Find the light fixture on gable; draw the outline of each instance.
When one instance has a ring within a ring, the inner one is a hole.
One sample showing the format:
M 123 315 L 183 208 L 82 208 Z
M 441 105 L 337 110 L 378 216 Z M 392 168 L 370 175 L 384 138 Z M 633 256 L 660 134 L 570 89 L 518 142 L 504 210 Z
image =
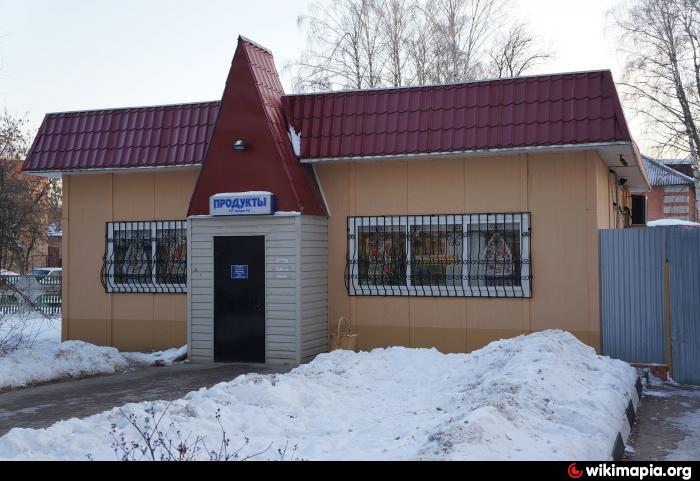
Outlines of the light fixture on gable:
M 244 151 L 247 149 L 247 145 L 245 141 L 241 139 L 238 139 L 234 141 L 233 145 L 233 149 L 237 151 Z

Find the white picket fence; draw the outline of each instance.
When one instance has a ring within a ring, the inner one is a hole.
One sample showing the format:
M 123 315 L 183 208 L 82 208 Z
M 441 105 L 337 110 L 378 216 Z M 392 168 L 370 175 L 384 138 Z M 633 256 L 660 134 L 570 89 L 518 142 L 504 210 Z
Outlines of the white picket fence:
M 39 279 L 32 276 L 8 275 L 0 275 L 0 315 L 15 314 L 21 312 L 30 312 L 38 309 L 46 315 L 57 316 L 61 314 L 61 277 L 46 277 Z

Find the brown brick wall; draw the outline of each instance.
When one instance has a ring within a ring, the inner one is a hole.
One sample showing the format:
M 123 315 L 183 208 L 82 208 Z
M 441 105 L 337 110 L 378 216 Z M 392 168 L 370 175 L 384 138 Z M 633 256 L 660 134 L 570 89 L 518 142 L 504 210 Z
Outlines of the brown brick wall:
M 696 221 L 697 217 L 695 209 L 695 194 L 693 186 L 687 185 L 680 186 L 655 186 L 647 195 L 647 222 L 649 221 L 667 218 L 673 218 Z

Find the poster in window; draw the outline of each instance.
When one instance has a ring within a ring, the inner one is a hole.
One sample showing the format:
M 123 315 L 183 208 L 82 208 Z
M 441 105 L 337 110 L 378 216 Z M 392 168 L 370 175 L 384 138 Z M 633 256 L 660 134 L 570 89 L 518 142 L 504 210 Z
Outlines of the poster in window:
M 150 231 L 133 230 L 131 231 L 115 231 L 114 236 L 115 280 L 118 282 L 147 282 L 150 276 L 151 242 Z
M 363 285 L 406 285 L 406 275 L 405 237 L 399 227 L 389 227 L 380 231 L 375 228 L 362 227 L 358 229 L 359 245 L 358 261 L 359 265 L 359 282 Z
M 477 224 L 470 227 L 470 258 L 469 262 L 470 268 L 469 278 L 470 285 L 487 287 L 498 286 L 517 286 L 521 285 L 520 260 L 520 224 L 514 222 L 497 225 L 491 224 Z
M 156 257 L 156 267 L 158 282 L 162 283 L 171 284 L 186 283 L 186 277 L 187 251 L 186 232 L 184 229 L 159 229 L 157 232 L 158 239 Z
M 514 269 L 512 250 L 508 243 L 502 234 L 498 233 L 493 233 L 489 239 L 480 257 L 486 261 L 486 276 L 503 278 L 512 276 Z
M 411 258 L 412 262 L 411 281 L 412 285 L 429 286 L 457 286 L 462 284 L 462 225 L 448 224 L 446 225 L 420 225 L 411 227 Z

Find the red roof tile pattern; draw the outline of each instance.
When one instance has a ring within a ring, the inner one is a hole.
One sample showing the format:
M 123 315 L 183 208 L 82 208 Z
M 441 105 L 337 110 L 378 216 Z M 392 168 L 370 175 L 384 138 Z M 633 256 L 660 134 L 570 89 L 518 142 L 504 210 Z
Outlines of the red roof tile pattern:
M 111 169 L 120 168 L 182 166 L 202 163 L 220 105 L 218 101 L 172 105 L 58 113 L 52 113 L 46 115 L 22 168 L 30 172 L 53 171 L 69 171 L 87 169 Z
M 293 95 L 284 98 L 286 112 L 291 124 L 301 136 L 301 159 L 323 159 L 455 152 L 614 142 L 632 142 L 610 70 L 590 72 L 523 77 L 434 86 Z
M 275 193 L 278 211 L 293 211 L 311 215 L 326 215 L 325 209 L 313 175 L 308 166 L 301 164 L 294 153 L 282 104 L 284 92 L 270 51 L 243 37 L 239 37 L 237 49 L 233 59 L 212 138 L 190 204 L 188 215 L 205 215 L 209 213 L 209 197 L 217 193 L 253 190 L 263 190 Z M 244 139 L 248 145 L 245 151 L 233 151 L 232 144 L 237 139 Z

